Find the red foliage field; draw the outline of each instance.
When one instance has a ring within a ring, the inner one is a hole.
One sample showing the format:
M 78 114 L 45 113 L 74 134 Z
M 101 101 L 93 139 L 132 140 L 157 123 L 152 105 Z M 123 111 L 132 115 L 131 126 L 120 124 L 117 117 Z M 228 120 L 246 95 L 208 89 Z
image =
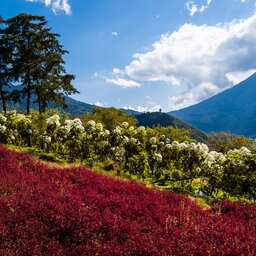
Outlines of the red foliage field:
M 180 195 L 151 190 L 132 182 L 126 182 L 97 174 L 85 168 L 52 168 L 37 162 L 29 155 L 14 152 L 0 146 L 0 255 L 137 255 L 252 255 L 256 255 L 256 206 L 248 204 L 231 202 L 224 202 L 220 203 L 209 210 L 204 210 L 189 198 Z

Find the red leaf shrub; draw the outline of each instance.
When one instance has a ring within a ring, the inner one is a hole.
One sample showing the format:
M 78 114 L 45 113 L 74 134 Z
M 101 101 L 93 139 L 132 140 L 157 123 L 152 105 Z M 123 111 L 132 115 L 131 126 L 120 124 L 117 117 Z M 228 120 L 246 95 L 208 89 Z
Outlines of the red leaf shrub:
M 194 202 L 184 196 L 163 192 L 151 190 L 132 182 L 125 182 L 100 175 L 82 167 L 61 169 L 48 167 L 35 161 L 32 157 L 25 154 L 15 153 L 0 146 L 0 255 L 256 255 L 256 205 L 231 202 L 223 202 L 206 211 L 202 209 Z

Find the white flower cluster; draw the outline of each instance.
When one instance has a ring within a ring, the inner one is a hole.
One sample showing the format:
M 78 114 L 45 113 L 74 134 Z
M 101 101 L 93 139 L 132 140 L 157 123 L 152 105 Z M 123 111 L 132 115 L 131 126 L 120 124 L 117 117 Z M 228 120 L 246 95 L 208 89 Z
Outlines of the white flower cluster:
M 122 127 L 126 129 L 129 127 L 129 123 L 128 122 L 124 122 L 121 124 L 121 128 Z
M 162 162 L 163 157 L 162 156 L 161 154 L 157 153 L 155 153 L 153 157 L 153 159 L 154 159 L 158 162 Z
M 149 141 L 151 145 L 152 144 L 156 144 L 157 142 L 157 141 L 155 137 L 151 137 Z
M 220 163 L 223 163 L 226 159 L 225 155 L 223 153 L 214 151 L 210 151 L 208 155 L 210 159 L 211 158 L 215 160 L 213 161 L 216 161 Z
M 114 147 L 113 146 L 112 151 L 114 155 L 116 160 L 119 161 L 123 161 L 124 159 L 125 153 L 125 149 L 122 147 L 116 146 L 118 147 Z
M 122 133 L 122 128 L 118 126 L 116 126 L 113 130 L 113 134 L 117 135 L 121 135 Z
M 91 120 L 87 122 L 86 125 L 88 127 L 95 127 L 96 126 L 96 122 L 93 120 Z
M 15 118 L 17 114 L 16 110 L 10 110 L 12 111 L 8 111 L 7 110 L 6 115 L 8 119 L 13 118 Z
M 89 133 L 93 133 L 96 132 L 97 129 L 96 125 L 97 126 L 96 122 L 93 120 L 88 121 L 85 125 L 85 130 L 89 132 Z M 101 128 L 99 125 L 98 128 Z
M 60 119 L 59 115 L 56 114 L 46 119 L 46 121 L 47 125 L 52 126 L 59 127 L 60 125 Z
M 96 126 L 97 131 L 102 132 L 103 131 L 103 127 L 102 123 L 97 123 Z
M 105 130 L 102 134 L 102 135 L 104 138 L 108 138 L 110 134 L 109 130 Z
M 46 135 L 43 136 L 43 140 L 46 144 L 50 144 L 51 142 L 51 137 Z
M 168 143 L 169 144 L 165 144 L 165 148 L 168 150 L 170 150 L 172 147 L 172 145 Z
M 130 142 L 128 141 L 130 141 L 128 137 L 124 135 L 122 139 L 123 139 L 123 144 L 126 144 Z
M 6 123 L 7 118 L 1 114 L 0 115 L 0 131 L 1 133 L 5 132 L 6 128 L 6 126 L 4 126 L 5 121 Z
M 5 123 L 7 119 L 4 115 L 0 114 L 0 124 L 4 124 Z
M 71 131 L 82 132 L 80 133 L 84 132 L 84 128 L 80 119 L 78 118 L 76 118 L 72 120 L 65 120 L 64 130 L 65 128 L 66 132 L 69 132 Z
M 239 168 L 246 168 L 246 163 L 244 162 L 252 158 L 253 155 L 250 150 L 245 147 L 242 147 L 239 149 L 230 150 L 227 154 L 226 157 L 229 162 L 233 165 Z
M 0 131 L 1 133 L 5 132 L 6 128 L 5 126 L 0 124 Z
M 144 126 L 141 126 L 137 128 L 137 132 L 140 134 L 145 135 L 147 134 L 146 129 Z
M 130 132 L 134 132 L 135 130 L 134 126 L 130 126 L 129 129 Z
M 130 143 L 134 145 L 140 145 L 140 141 L 137 139 L 132 137 L 130 140 Z
M 16 122 L 19 123 L 21 122 L 29 124 L 32 122 L 30 117 L 23 114 L 17 114 L 15 120 L 16 118 Z

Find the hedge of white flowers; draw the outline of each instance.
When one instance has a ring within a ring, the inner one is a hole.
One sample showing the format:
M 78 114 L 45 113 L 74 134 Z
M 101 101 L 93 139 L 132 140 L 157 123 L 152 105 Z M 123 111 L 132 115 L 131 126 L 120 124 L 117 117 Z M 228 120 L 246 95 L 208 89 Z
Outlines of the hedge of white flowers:
M 62 120 L 60 116 L 55 114 L 43 120 L 44 125 L 39 130 L 34 123 L 32 117 L 20 114 L 15 111 L 9 111 L 5 116 L 0 114 L 0 143 L 11 144 L 21 146 L 30 146 L 37 147 L 49 152 L 53 152 L 67 156 L 72 161 L 79 159 L 82 161 L 107 161 L 118 167 L 118 169 L 141 178 L 150 178 L 153 182 L 163 184 L 161 185 L 171 184 L 172 189 L 181 190 L 190 190 L 196 185 L 196 190 L 205 195 L 209 196 L 213 196 L 221 190 L 224 194 L 252 199 L 256 198 L 256 156 L 255 152 L 245 148 L 238 149 L 230 151 L 225 155 L 219 152 L 209 150 L 208 146 L 202 143 L 173 141 L 167 134 L 161 134 L 154 137 L 148 131 L 145 127 L 134 127 L 125 122 L 111 130 L 105 129 L 101 123 L 96 123 L 94 120 L 88 121 L 84 126 L 79 118 L 67 120 Z

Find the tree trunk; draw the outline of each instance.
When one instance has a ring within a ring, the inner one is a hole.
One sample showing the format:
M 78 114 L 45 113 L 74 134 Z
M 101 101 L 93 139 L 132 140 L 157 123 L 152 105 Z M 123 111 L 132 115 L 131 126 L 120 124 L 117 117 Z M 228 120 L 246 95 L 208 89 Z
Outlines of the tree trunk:
M 0 92 L 2 103 L 3 110 L 6 115 L 6 104 L 3 91 L 2 86 L 0 88 Z
M 29 71 L 27 73 L 27 115 L 31 114 L 30 113 L 30 106 L 31 90 L 31 81 Z
M 40 114 L 42 114 L 43 110 L 42 109 L 42 104 L 41 95 L 39 91 L 37 92 L 38 100 L 38 109 Z

